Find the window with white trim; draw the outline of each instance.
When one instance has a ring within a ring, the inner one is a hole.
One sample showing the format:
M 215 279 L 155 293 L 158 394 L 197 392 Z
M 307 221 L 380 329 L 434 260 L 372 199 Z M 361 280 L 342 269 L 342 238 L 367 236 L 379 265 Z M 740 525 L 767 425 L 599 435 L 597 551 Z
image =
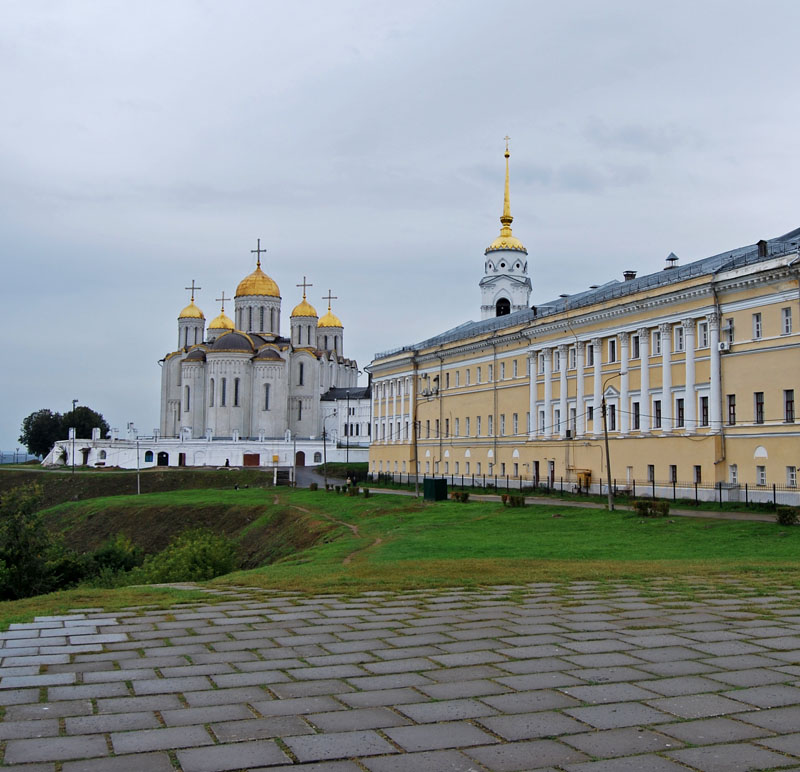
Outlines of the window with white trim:
M 651 353 L 654 357 L 661 354 L 661 332 L 658 330 L 654 330 L 652 333 L 652 342 Z
M 698 348 L 707 348 L 709 345 L 709 330 L 707 322 L 700 322 L 698 325 L 698 342 L 697 344 Z
M 753 339 L 756 340 L 761 339 L 762 335 L 762 317 L 761 313 L 753 313 L 752 316 Z
M 756 465 L 756 484 L 759 486 L 766 486 L 766 466 L 762 465 Z
M 785 307 L 781 309 L 781 333 L 785 335 L 792 333 L 792 307 Z
M 797 486 L 797 466 L 786 466 L 786 483 L 787 487 L 796 488 Z
M 684 332 L 684 328 L 681 326 L 676 326 L 674 329 L 674 350 L 677 352 L 683 352 L 685 348 Z

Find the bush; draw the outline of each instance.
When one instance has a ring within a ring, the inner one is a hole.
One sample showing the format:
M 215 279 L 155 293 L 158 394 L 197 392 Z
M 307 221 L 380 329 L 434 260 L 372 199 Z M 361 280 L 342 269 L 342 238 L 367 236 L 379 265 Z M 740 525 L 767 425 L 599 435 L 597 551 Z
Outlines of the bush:
M 800 514 L 800 508 L 785 506 L 780 506 L 776 508 L 776 520 L 778 524 L 785 526 L 797 525 Z
M 126 583 L 154 583 L 209 580 L 215 577 L 232 571 L 236 564 L 236 548 L 233 542 L 206 529 L 196 529 L 185 532 L 174 539 L 166 549 L 161 552 L 146 558 L 142 566 L 129 573 Z
M 459 502 L 464 503 L 468 502 L 470 493 L 467 491 L 451 491 L 451 498 L 455 501 Z
M 360 490 L 359 486 L 355 485 L 350 485 L 347 489 L 347 494 L 350 496 L 358 496 L 360 491 Z
M 317 491 L 318 489 L 318 483 L 314 482 L 311 482 L 309 486 L 309 490 L 313 491 Z
M 525 507 L 525 501 L 524 496 L 520 495 L 509 495 L 508 499 L 510 507 Z
M 668 516 L 670 509 L 670 505 L 668 501 L 649 500 L 642 500 L 640 499 L 633 502 L 633 507 L 636 514 L 641 517 L 664 517 Z
M 364 489 L 363 487 L 363 494 L 365 498 L 368 498 L 370 495 L 370 489 L 365 487 Z
M 336 485 L 335 484 L 334 489 L 337 494 L 340 494 L 341 492 L 341 487 L 340 485 Z

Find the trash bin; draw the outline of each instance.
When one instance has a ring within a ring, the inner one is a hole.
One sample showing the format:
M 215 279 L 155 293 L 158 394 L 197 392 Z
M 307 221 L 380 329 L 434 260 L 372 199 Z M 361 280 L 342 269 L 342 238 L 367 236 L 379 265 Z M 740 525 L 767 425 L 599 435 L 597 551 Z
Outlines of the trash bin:
M 446 500 L 447 496 L 447 483 L 445 478 L 426 478 L 423 483 L 423 497 L 425 501 L 435 501 Z

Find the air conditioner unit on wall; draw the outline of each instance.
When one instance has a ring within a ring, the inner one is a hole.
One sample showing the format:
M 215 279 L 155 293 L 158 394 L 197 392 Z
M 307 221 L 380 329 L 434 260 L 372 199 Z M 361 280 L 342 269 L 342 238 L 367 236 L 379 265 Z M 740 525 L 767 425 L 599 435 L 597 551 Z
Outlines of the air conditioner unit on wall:
M 722 352 L 726 352 L 730 350 L 730 343 L 726 341 L 722 341 L 718 343 L 718 351 Z

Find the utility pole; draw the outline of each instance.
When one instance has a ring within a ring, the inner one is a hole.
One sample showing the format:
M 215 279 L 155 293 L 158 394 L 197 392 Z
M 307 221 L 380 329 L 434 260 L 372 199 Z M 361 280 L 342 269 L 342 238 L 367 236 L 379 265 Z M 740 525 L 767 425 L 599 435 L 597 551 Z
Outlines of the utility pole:
M 601 403 L 602 409 L 603 426 L 605 447 L 607 473 L 608 481 L 608 507 L 609 511 L 614 511 L 614 503 L 613 490 L 611 478 L 611 467 L 609 451 L 609 446 L 607 420 L 607 408 L 605 394 L 603 394 Z
M 77 431 L 76 426 L 73 426 L 72 449 L 72 474 L 74 477 L 75 469 L 75 439 Z M 72 421 L 75 425 L 75 413 L 76 405 L 79 400 L 74 398 L 72 401 Z

